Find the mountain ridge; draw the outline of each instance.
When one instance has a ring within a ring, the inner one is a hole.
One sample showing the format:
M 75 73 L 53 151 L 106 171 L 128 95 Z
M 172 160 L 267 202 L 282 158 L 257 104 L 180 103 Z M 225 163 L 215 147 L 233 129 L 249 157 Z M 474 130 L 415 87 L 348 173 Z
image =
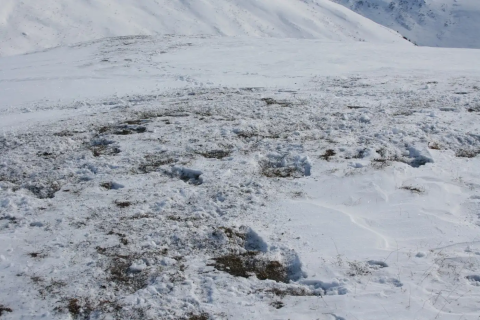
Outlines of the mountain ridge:
M 477 32 L 480 28 L 480 1 L 474 0 L 362 0 L 330 0 L 348 8 L 372 20 L 398 32 L 413 42 L 422 46 L 468 48 L 480 48 L 480 37 Z
M 114 2 L 103 0 L 93 2 L 85 0 L 67 0 L 60 2 L 53 0 L 44 0 L 26 3 L 13 0 L 2 0 L 4 9 L 0 16 L 0 56 L 19 54 L 57 46 L 115 36 L 168 34 L 187 35 L 205 34 L 209 35 L 296 38 L 309 38 L 348 41 L 388 42 L 402 42 L 401 37 L 392 31 L 353 12 L 340 5 L 327 0 L 304 1 L 292 0 L 245 0 L 184 0 L 180 1 L 166 0 L 121 0 Z

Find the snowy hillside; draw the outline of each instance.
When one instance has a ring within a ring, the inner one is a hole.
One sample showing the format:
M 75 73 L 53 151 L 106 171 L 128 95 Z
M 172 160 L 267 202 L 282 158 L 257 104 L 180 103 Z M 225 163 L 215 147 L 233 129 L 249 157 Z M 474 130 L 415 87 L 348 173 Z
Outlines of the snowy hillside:
M 301 39 L 204 37 L 136 36 L 101 40 L 0 59 L 0 314 L 2 319 L 237 320 L 386 320 L 478 320 L 480 293 L 480 78 L 479 50 L 453 49 Z
M 478 47 L 478 3 L 472 0 L 388 0 L 334 0 L 384 25 L 380 25 L 331 0 L 0 0 L 0 320 L 394 320 L 479 320 L 480 291 L 480 50 L 414 46 L 389 26 L 422 45 Z
M 285 0 L 145 0 L 90 1 L 86 0 L 42 0 L 34 1 L 0 0 L 0 56 L 22 53 L 60 45 L 114 36 L 163 34 L 177 34 L 188 35 L 199 34 L 241 36 L 312 38 L 337 40 L 395 42 L 402 40 L 395 33 L 339 5 L 326 0 L 309 1 Z
M 419 45 L 427 46 L 450 47 L 480 48 L 480 37 L 479 33 L 480 27 L 480 1 L 476 0 L 332 0 L 374 21 L 397 31 L 412 41 Z

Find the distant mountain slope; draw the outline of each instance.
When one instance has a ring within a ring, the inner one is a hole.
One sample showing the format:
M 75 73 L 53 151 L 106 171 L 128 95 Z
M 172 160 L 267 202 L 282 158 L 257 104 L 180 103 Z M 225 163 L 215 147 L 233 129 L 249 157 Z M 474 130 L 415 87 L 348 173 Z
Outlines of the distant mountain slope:
M 389 42 L 403 41 L 396 33 L 328 0 L 158 0 L 61 0 L 38 0 L 32 1 L 0 0 L 0 56 L 22 53 L 49 47 L 112 36 L 147 34 L 201 34 L 239 36 L 314 38 L 338 40 Z
M 428 46 L 451 47 L 480 48 L 480 0 L 474 0 L 332 0 L 374 21 L 397 31 L 412 41 L 420 45 Z

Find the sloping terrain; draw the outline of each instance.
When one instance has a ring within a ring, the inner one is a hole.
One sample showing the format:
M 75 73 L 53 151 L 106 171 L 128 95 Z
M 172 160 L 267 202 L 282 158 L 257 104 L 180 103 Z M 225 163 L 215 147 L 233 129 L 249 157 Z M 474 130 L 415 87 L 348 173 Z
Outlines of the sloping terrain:
M 0 312 L 2 319 L 135 319 L 142 320 L 273 319 L 370 320 L 401 319 L 477 320 L 480 295 L 480 65 L 476 64 L 478 50 L 443 49 L 396 45 L 330 42 L 299 39 L 236 39 L 224 37 L 161 37 L 119 37 L 0 59 L 0 280 Z
M 416 44 L 424 46 L 469 48 L 480 48 L 480 37 L 478 33 L 480 29 L 480 1 L 474 0 L 331 0 L 347 7 L 360 14 L 376 22 L 395 30 Z
M 62 1 L 52 0 L 29 1 L 3 0 L 0 3 L 0 56 L 22 53 L 60 45 L 114 36 L 166 34 L 189 35 L 200 34 L 238 36 L 312 38 L 336 40 L 393 42 L 402 40 L 397 34 L 339 5 L 326 0 L 310 1 L 286 0 L 182 0 L 126 0 L 110 1 L 66 0 Z

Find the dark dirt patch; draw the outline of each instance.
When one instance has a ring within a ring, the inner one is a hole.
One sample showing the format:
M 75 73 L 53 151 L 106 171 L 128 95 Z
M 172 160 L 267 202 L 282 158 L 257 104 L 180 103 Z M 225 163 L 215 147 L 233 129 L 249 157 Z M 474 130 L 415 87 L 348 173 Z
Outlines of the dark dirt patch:
M 461 149 L 456 152 L 456 157 L 467 158 L 473 158 L 480 154 L 480 149 Z
M 241 131 L 235 132 L 238 137 L 245 139 L 250 139 L 254 137 L 259 137 L 260 135 L 260 133 L 256 131 L 252 131 L 244 130 L 246 131 Z
M 231 152 L 230 150 L 210 150 L 212 151 L 196 152 L 206 158 L 217 159 L 222 159 L 226 157 L 230 156 Z
M 357 106 L 349 105 L 351 106 L 347 106 L 347 108 L 352 109 L 362 109 L 367 108 L 362 106 Z
M 45 158 L 51 158 L 56 156 L 53 153 L 49 152 L 39 152 L 38 151 L 37 156 Z
M 110 190 L 114 189 L 113 188 L 113 183 L 111 182 L 102 182 L 104 183 L 100 183 L 100 186 L 105 189 Z
M 283 107 L 287 107 L 292 105 L 292 103 L 286 101 L 282 101 L 271 98 L 262 98 L 261 100 L 267 104 L 268 105 L 279 105 Z
M 175 112 L 171 113 L 166 113 L 162 116 L 167 117 L 189 117 L 190 115 L 189 113 L 181 112 Z
M 120 242 L 124 245 L 128 245 L 128 243 L 129 243 L 126 235 L 121 233 L 115 232 L 113 230 L 109 232 L 108 235 L 115 235 L 119 237 Z
M 104 155 L 115 155 L 121 152 L 121 151 L 118 147 L 114 146 L 114 142 L 106 139 L 95 139 L 90 142 L 90 145 L 87 147 L 91 150 L 94 157 L 98 157 Z
M 57 132 L 53 134 L 54 136 L 63 137 L 69 137 L 73 136 L 78 133 L 81 133 L 77 131 L 71 131 L 65 130 L 63 131 Z
M 111 127 L 107 126 L 102 126 L 104 127 L 100 127 L 98 130 L 98 133 L 103 134 L 109 132 L 111 129 Z
M 351 158 L 358 159 L 363 159 L 365 157 L 367 150 L 365 149 L 361 149 L 363 150 L 358 150 L 357 153 Z
M 91 148 L 94 157 L 98 157 L 104 155 L 115 155 L 121 152 L 121 150 L 117 147 L 98 146 Z
M 186 319 L 189 320 L 209 320 L 210 318 L 208 314 L 206 313 L 202 313 L 200 314 L 192 314 L 188 315 Z
M 170 215 L 166 217 L 168 220 L 175 221 L 186 221 L 188 220 L 179 216 L 171 215 Z
M 133 272 L 129 270 L 130 266 L 132 265 L 133 257 L 128 256 L 126 257 L 116 257 L 112 259 L 110 265 L 108 269 L 109 275 L 108 280 L 113 282 L 130 292 L 135 292 L 143 288 L 147 285 L 147 281 L 149 276 L 146 272 L 143 271 Z
M 105 189 L 108 190 L 115 190 L 123 188 L 124 186 L 115 182 L 110 181 L 108 182 L 104 182 L 100 183 L 100 186 Z
M 104 248 L 102 247 L 98 246 L 95 248 L 98 253 L 104 255 L 108 255 L 107 252 L 108 251 L 110 251 L 106 248 Z
M 78 317 L 80 314 L 82 310 L 82 308 L 79 304 L 79 303 L 78 299 L 70 299 L 68 303 L 68 307 L 67 307 L 70 314 L 74 317 Z
M 261 174 L 269 178 L 299 178 L 310 175 L 310 166 L 304 163 L 290 164 L 287 165 L 284 163 L 285 157 L 273 158 L 269 158 L 259 161 L 260 170 Z
M 10 308 L 0 304 L 0 315 L 1 317 L 4 313 L 8 312 L 10 313 L 14 311 Z
M 91 314 L 96 311 L 112 313 L 118 316 L 121 311 L 122 313 L 122 307 L 117 301 L 105 300 L 92 300 L 82 297 L 77 298 L 61 299 L 62 304 L 53 309 L 58 312 L 63 312 L 67 311 L 73 319 L 91 319 Z M 144 319 L 144 317 L 131 317 L 127 319 Z M 129 316 L 137 315 L 136 312 L 130 313 Z M 114 317 L 115 319 L 119 319 L 118 317 Z
M 423 193 L 426 191 L 422 188 L 413 186 L 403 186 L 399 188 L 405 190 L 412 192 L 413 193 Z
M 18 224 L 17 218 L 12 216 L 2 216 L 1 218 L 0 216 L 0 220 L 6 220 L 10 223 L 16 224 L 17 222 Z
M 370 268 L 369 264 L 364 262 L 356 261 L 348 261 L 349 269 L 347 273 L 348 275 L 352 277 L 359 276 L 363 276 L 368 275 L 372 273 L 372 268 Z
M 133 204 L 129 201 L 116 201 L 115 203 L 118 207 L 122 208 L 126 208 L 131 206 Z
M 259 139 L 257 140 L 266 139 L 276 139 L 280 138 L 280 134 L 279 133 L 271 132 L 268 133 L 264 132 L 263 133 L 258 131 L 252 130 L 245 130 L 243 131 L 239 131 L 234 133 L 238 136 L 236 137 L 242 138 L 248 140 L 254 138 Z
M 44 258 L 47 256 L 44 254 L 36 252 L 31 252 L 33 253 L 29 253 L 28 255 L 33 258 Z
M 386 165 L 387 166 L 389 162 L 399 162 L 404 163 L 414 168 L 419 168 L 419 167 L 432 162 L 432 160 L 425 157 L 420 157 L 422 156 L 409 158 L 405 157 L 400 157 L 396 155 L 395 156 L 382 158 L 378 158 L 373 160 L 372 163 L 375 162 L 381 167 L 383 168 L 384 166 L 380 166 L 380 163 L 385 163 L 385 167 Z
M 60 183 L 56 181 L 52 181 L 52 182 L 43 183 L 29 184 L 25 185 L 24 187 L 35 195 L 37 198 L 42 199 L 51 199 L 55 197 L 55 193 L 59 191 L 61 189 L 61 185 Z
M 135 215 L 127 217 L 121 217 L 120 220 L 135 220 L 146 219 L 150 219 L 155 218 L 155 216 L 151 214 L 135 214 Z
M 267 290 L 266 291 L 267 293 L 271 293 L 278 297 L 283 298 L 286 296 L 314 296 L 319 295 L 314 293 L 310 290 L 306 288 L 295 288 L 291 287 L 293 288 L 275 288 Z
M 146 127 L 142 126 L 137 126 L 128 125 L 124 126 L 121 126 L 117 127 L 115 131 L 112 132 L 113 134 L 118 135 L 128 135 L 138 133 L 142 133 L 146 132 Z
M 42 282 L 44 280 L 40 277 L 36 276 L 33 276 L 29 279 L 31 279 L 33 283 L 37 284 Z
M 127 135 L 146 132 L 146 128 L 147 127 L 139 125 L 143 122 L 140 120 L 130 120 L 132 121 L 128 121 L 124 124 L 119 125 L 107 126 L 100 127 L 97 131 L 100 134 L 106 134 L 123 135 Z
M 439 143 L 435 142 L 432 142 L 428 144 L 428 148 L 434 150 L 442 150 L 442 148 Z
M 94 302 L 83 299 L 72 298 L 67 300 L 66 309 L 69 312 L 73 319 L 90 319 L 90 316 L 96 308 L 103 309 L 107 309 L 104 307 L 108 304 L 113 304 L 109 301 L 98 301 Z M 65 310 L 65 307 L 59 307 L 55 310 L 61 311 L 62 309 Z
M 466 110 L 469 112 L 480 112 L 480 105 L 478 105 L 476 106 L 470 107 Z
M 234 229 L 226 227 L 220 227 L 219 229 L 223 231 L 226 236 L 230 239 L 234 239 L 236 237 L 241 238 L 239 239 L 245 240 L 246 238 L 246 234 L 234 230 Z
M 144 124 L 150 121 L 146 119 L 136 119 L 134 120 L 129 120 L 125 121 L 125 124 L 130 125 L 139 125 Z
M 41 283 L 41 287 L 39 290 L 40 295 L 45 299 L 48 295 L 56 294 L 60 294 L 61 288 L 66 287 L 67 283 L 62 281 L 56 280 L 51 279 L 50 281 L 42 282 L 42 280 L 38 281 L 36 281 L 36 285 Z
M 324 154 L 320 156 L 320 158 L 325 160 L 327 161 L 331 160 L 329 159 L 337 154 L 336 153 L 333 149 L 330 149 L 326 150 Z
M 383 261 L 377 260 L 370 260 L 366 262 L 360 261 L 348 261 L 349 269 L 347 273 L 350 277 L 363 276 L 369 275 L 373 272 L 380 269 L 389 267 L 389 265 Z
M 129 135 L 134 133 L 130 130 L 124 129 L 121 130 L 117 130 L 114 132 L 113 133 L 113 134 L 118 135 Z
M 271 165 L 271 164 L 267 162 L 264 162 L 260 164 L 261 168 L 261 172 L 265 177 L 272 178 L 299 178 L 303 176 L 303 175 L 295 166 L 279 167 L 275 167 Z
M 388 160 L 386 159 L 380 158 L 376 158 L 371 161 L 371 164 L 374 169 L 382 169 L 386 168 L 390 164 Z
M 277 309 L 280 309 L 284 307 L 284 303 L 281 301 L 274 301 L 270 303 L 271 306 Z
M 267 279 L 286 283 L 289 281 L 288 277 L 287 268 L 278 261 L 272 261 L 263 259 L 257 252 L 250 251 L 243 254 L 232 254 L 212 259 L 216 262 L 213 265 L 217 270 L 225 272 L 237 277 L 243 277 L 247 278 L 252 275 L 256 275 L 258 279 L 263 280 Z
M 166 155 L 146 155 L 145 158 L 145 162 L 140 165 L 138 169 L 140 172 L 145 174 L 148 173 L 157 171 L 160 166 L 171 164 L 172 164 L 178 161 L 174 158 Z

